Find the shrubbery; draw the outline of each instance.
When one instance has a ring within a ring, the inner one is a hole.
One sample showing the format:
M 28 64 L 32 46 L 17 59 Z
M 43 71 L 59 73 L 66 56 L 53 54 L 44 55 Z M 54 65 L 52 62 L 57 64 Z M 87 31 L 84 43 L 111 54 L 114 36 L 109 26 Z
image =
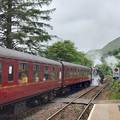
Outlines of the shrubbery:
M 111 99 L 120 99 L 120 80 L 113 80 L 111 84 Z

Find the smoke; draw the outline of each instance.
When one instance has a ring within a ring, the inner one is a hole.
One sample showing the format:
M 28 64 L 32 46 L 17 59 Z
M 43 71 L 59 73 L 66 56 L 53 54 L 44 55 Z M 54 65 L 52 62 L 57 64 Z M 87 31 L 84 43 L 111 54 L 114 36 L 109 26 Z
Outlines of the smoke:
M 114 68 L 119 62 L 119 61 L 116 57 L 112 56 L 109 56 L 105 58 L 105 61 L 109 67 Z
M 99 65 L 102 64 L 101 57 L 102 57 L 101 54 L 97 54 L 93 57 L 93 61 L 94 65 L 93 66 Z
M 101 52 L 98 50 L 92 50 L 94 51 L 89 51 L 86 55 L 86 57 L 92 61 L 93 62 L 93 66 L 94 68 L 97 64 L 98 65 L 102 64 L 101 58 L 102 56 Z
M 104 63 L 108 65 L 109 67 L 114 68 L 117 64 L 118 66 L 119 60 L 120 59 L 118 59 L 114 56 L 109 56 L 105 57 L 102 53 L 102 52 L 97 51 L 94 51 L 90 52 L 88 55 L 87 53 L 87 58 L 91 60 L 93 63 L 93 67 L 97 66 L 95 65 L 100 65 Z M 104 57 L 103 58 L 103 59 L 100 58 Z
M 92 75 L 92 81 L 91 86 L 98 86 L 100 82 L 100 78 L 101 79 L 96 68 L 93 68 Z
M 92 52 L 91 54 L 87 55 L 87 58 L 91 60 L 93 63 L 93 67 L 95 67 L 97 65 L 103 64 L 102 63 L 101 59 L 102 55 L 100 53 L 96 52 Z

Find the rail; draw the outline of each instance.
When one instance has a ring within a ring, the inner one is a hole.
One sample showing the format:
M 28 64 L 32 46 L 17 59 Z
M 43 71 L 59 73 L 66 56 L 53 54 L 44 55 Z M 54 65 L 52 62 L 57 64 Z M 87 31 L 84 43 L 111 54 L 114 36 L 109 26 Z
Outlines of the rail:
M 99 86 L 96 86 L 92 88 L 86 92 L 82 94 L 73 100 L 71 101 L 66 105 L 60 109 L 56 112 L 46 119 L 46 120 L 50 120 L 54 118 L 55 116 L 61 112 L 75 101 L 80 98 L 82 97 L 94 89 L 98 87 Z
M 103 90 L 104 88 L 105 90 L 105 87 L 109 84 L 107 84 L 101 88 L 98 93 L 95 94 L 88 103 L 84 110 L 82 112 L 77 119 L 77 120 L 81 120 L 81 119 L 89 107 L 92 103 Z

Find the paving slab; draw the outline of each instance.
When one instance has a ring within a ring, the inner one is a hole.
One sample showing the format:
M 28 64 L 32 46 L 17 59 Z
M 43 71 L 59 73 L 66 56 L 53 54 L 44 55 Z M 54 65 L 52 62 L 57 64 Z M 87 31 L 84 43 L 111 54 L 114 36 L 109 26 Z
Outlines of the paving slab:
M 120 104 L 116 103 L 117 104 L 94 104 L 93 108 L 92 109 L 88 118 L 88 120 L 120 120 Z

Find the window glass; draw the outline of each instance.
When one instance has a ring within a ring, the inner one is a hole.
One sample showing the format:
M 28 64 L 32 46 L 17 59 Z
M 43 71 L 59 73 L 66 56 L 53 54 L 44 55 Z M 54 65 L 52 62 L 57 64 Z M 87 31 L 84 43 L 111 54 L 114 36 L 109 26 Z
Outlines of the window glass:
M 0 62 L 0 84 L 2 81 L 2 64 Z
M 70 78 L 72 78 L 72 67 L 70 70 Z
M 28 82 L 29 74 L 29 65 L 26 63 L 20 63 L 19 66 L 19 82 L 22 83 L 27 83 Z
M 76 69 L 74 69 L 74 77 L 76 77 Z
M 81 69 L 81 77 L 83 77 L 83 71 Z
M 40 71 L 39 65 L 33 65 L 33 81 L 39 82 L 37 81 L 39 81 L 39 77 Z
M 65 78 L 68 78 L 69 76 L 69 69 L 67 68 L 65 68 L 65 70 L 64 74 Z
M 49 79 L 48 66 L 45 66 L 44 71 L 44 80 L 48 80 Z
M 81 77 L 81 69 L 79 72 L 79 77 Z
M 79 71 L 78 75 L 80 78 L 80 68 Z
M 0 62 L 0 73 L 2 70 L 2 64 Z
M 8 81 L 13 81 L 14 72 L 14 68 L 13 65 L 9 65 L 8 68 Z
M 51 78 L 53 80 L 57 80 L 57 71 L 56 67 L 52 67 Z

